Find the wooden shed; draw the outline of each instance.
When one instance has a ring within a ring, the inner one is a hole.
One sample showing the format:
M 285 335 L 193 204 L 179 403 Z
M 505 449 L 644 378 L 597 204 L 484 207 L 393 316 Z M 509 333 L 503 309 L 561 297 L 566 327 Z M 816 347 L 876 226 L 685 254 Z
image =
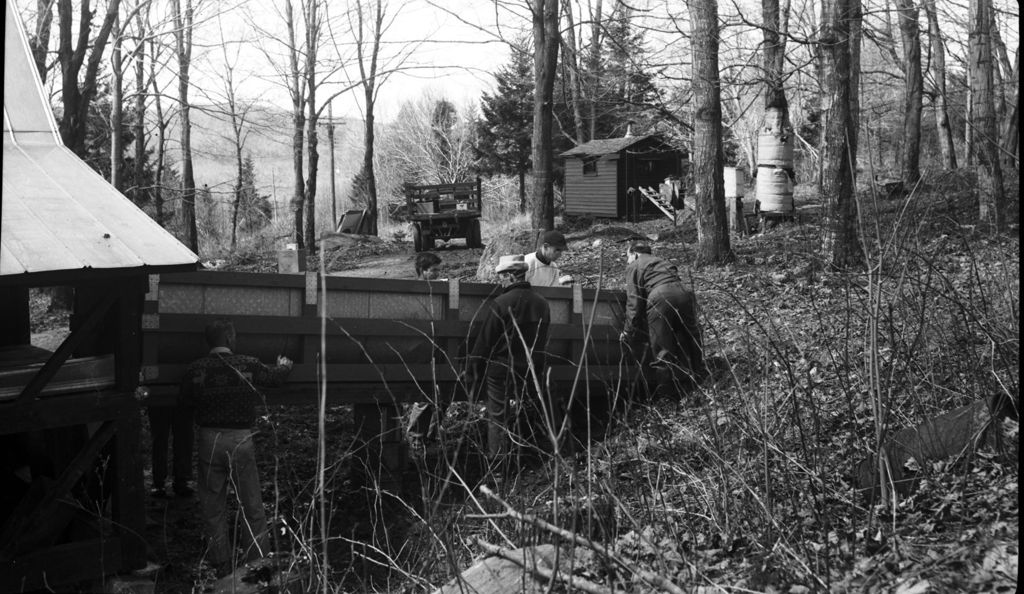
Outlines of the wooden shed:
M 140 402 L 134 397 L 140 373 L 144 298 L 148 290 L 150 274 L 196 269 L 198 258 L 62 145 L 32 60 L 16 6 L 7 0 L 5 16 L 3 155 L 0 212 L 0 526 L 0 593 L 62 588 L 142 565 L 146 562 L 143 463 L 140 453 Z M 38 287 L 70 287 L 74 305 L 67 325 L 46 348 L 32 329 L 29 299 Z
M 565 214 L 614 218 L 634 218 L 638 215 L 656 212 L 656 207 L 638 194 L 627 190 L 631 188 L 646 187 L 658 188 L 668 176 L 684 177 L 686 153 L 668 144 L 660 135 L 627 136 L 623 137 L 590 141 L 560 154 L 565 161 L 565 184 L 564 188 Z

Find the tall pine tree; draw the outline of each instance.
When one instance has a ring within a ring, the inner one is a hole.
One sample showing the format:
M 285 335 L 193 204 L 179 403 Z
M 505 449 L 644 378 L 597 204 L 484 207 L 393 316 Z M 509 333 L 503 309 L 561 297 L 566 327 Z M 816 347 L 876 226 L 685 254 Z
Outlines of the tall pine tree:
M 532 168 L 531 155 L 531 144 L 534 84 L 532 70 L 532 57 L 527 52 L 513 49 L 511 61 L 495 74 L 497 88 L 495 94 L 484 94 L 482 98 L 481 117 L 477 126 L 477 166 L 481 174 L 497 174 L 516 175 L 519 180 L 520 210 L 526 209 L 525 175 Z

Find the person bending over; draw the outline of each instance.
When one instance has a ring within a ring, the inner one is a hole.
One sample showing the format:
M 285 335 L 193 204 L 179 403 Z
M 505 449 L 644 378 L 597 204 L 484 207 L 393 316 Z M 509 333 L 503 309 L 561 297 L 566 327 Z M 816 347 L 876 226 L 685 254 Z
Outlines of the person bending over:
M 643 239 L 631 243 L 627 251 L 626 283 L 627 301 L 624 327 L 619 339 L 637 350 L 646 349 L 639 359 L 650 362 L 656 373 L 657 393 L 680 399 L 683 392 L 694 386 L 704 376 L 703 345 L 697 318 L 697 305 L 693 291 L 683 286 L 675 266 L 667 261 L 652 255 L 650 244 Z

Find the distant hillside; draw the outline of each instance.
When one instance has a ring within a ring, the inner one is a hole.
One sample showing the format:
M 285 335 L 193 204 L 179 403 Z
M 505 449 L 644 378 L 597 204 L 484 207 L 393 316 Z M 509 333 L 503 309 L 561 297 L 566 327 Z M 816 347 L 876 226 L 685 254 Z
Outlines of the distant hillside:
M 293 194 L 294 184 L 291 143 L 292 139 L 292 123 L 290 113 L 275 107 L 261 106 L 249 111 L 244 153 L 252 156 L 256 167 L 257 183 L 260 192 L 270 195 L 277 208 L 284 208 Z M 213 194 L 228 196 L 235 182 L 236 170 L 232 127 L 228 116 L 220 106 L 193 106 L 191 113 L 193 128 L 192 132 L 193 164 L 197 187 L 208 186 Z M 339 212 L 345 208 L 344 198 L 351 180 L 361 164 L 363 146 L 362 121 L 348 119 L 335 127 L 335 143 L 336 187 Z M 330 148 L 328 144 L 326 127 L 321 125 L 318 140 L 319 163 L 318 190 L 318 203 L 329 206 L 330 190 Z M 176 168 L 180 153 L 178 149 L 179 132 L 176 121 L 168 131 L 169 163 Z

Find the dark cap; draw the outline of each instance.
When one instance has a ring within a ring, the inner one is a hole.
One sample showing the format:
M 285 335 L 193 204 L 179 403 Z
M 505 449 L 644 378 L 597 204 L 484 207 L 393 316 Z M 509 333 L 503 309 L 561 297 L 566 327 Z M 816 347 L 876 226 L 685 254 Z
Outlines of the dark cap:
M 541 244 L 547 244 L 553 247 L 565 250 L 567 247 L 566 238 L 561 232 L 554 230 L 549 230 L 543 234 Z

